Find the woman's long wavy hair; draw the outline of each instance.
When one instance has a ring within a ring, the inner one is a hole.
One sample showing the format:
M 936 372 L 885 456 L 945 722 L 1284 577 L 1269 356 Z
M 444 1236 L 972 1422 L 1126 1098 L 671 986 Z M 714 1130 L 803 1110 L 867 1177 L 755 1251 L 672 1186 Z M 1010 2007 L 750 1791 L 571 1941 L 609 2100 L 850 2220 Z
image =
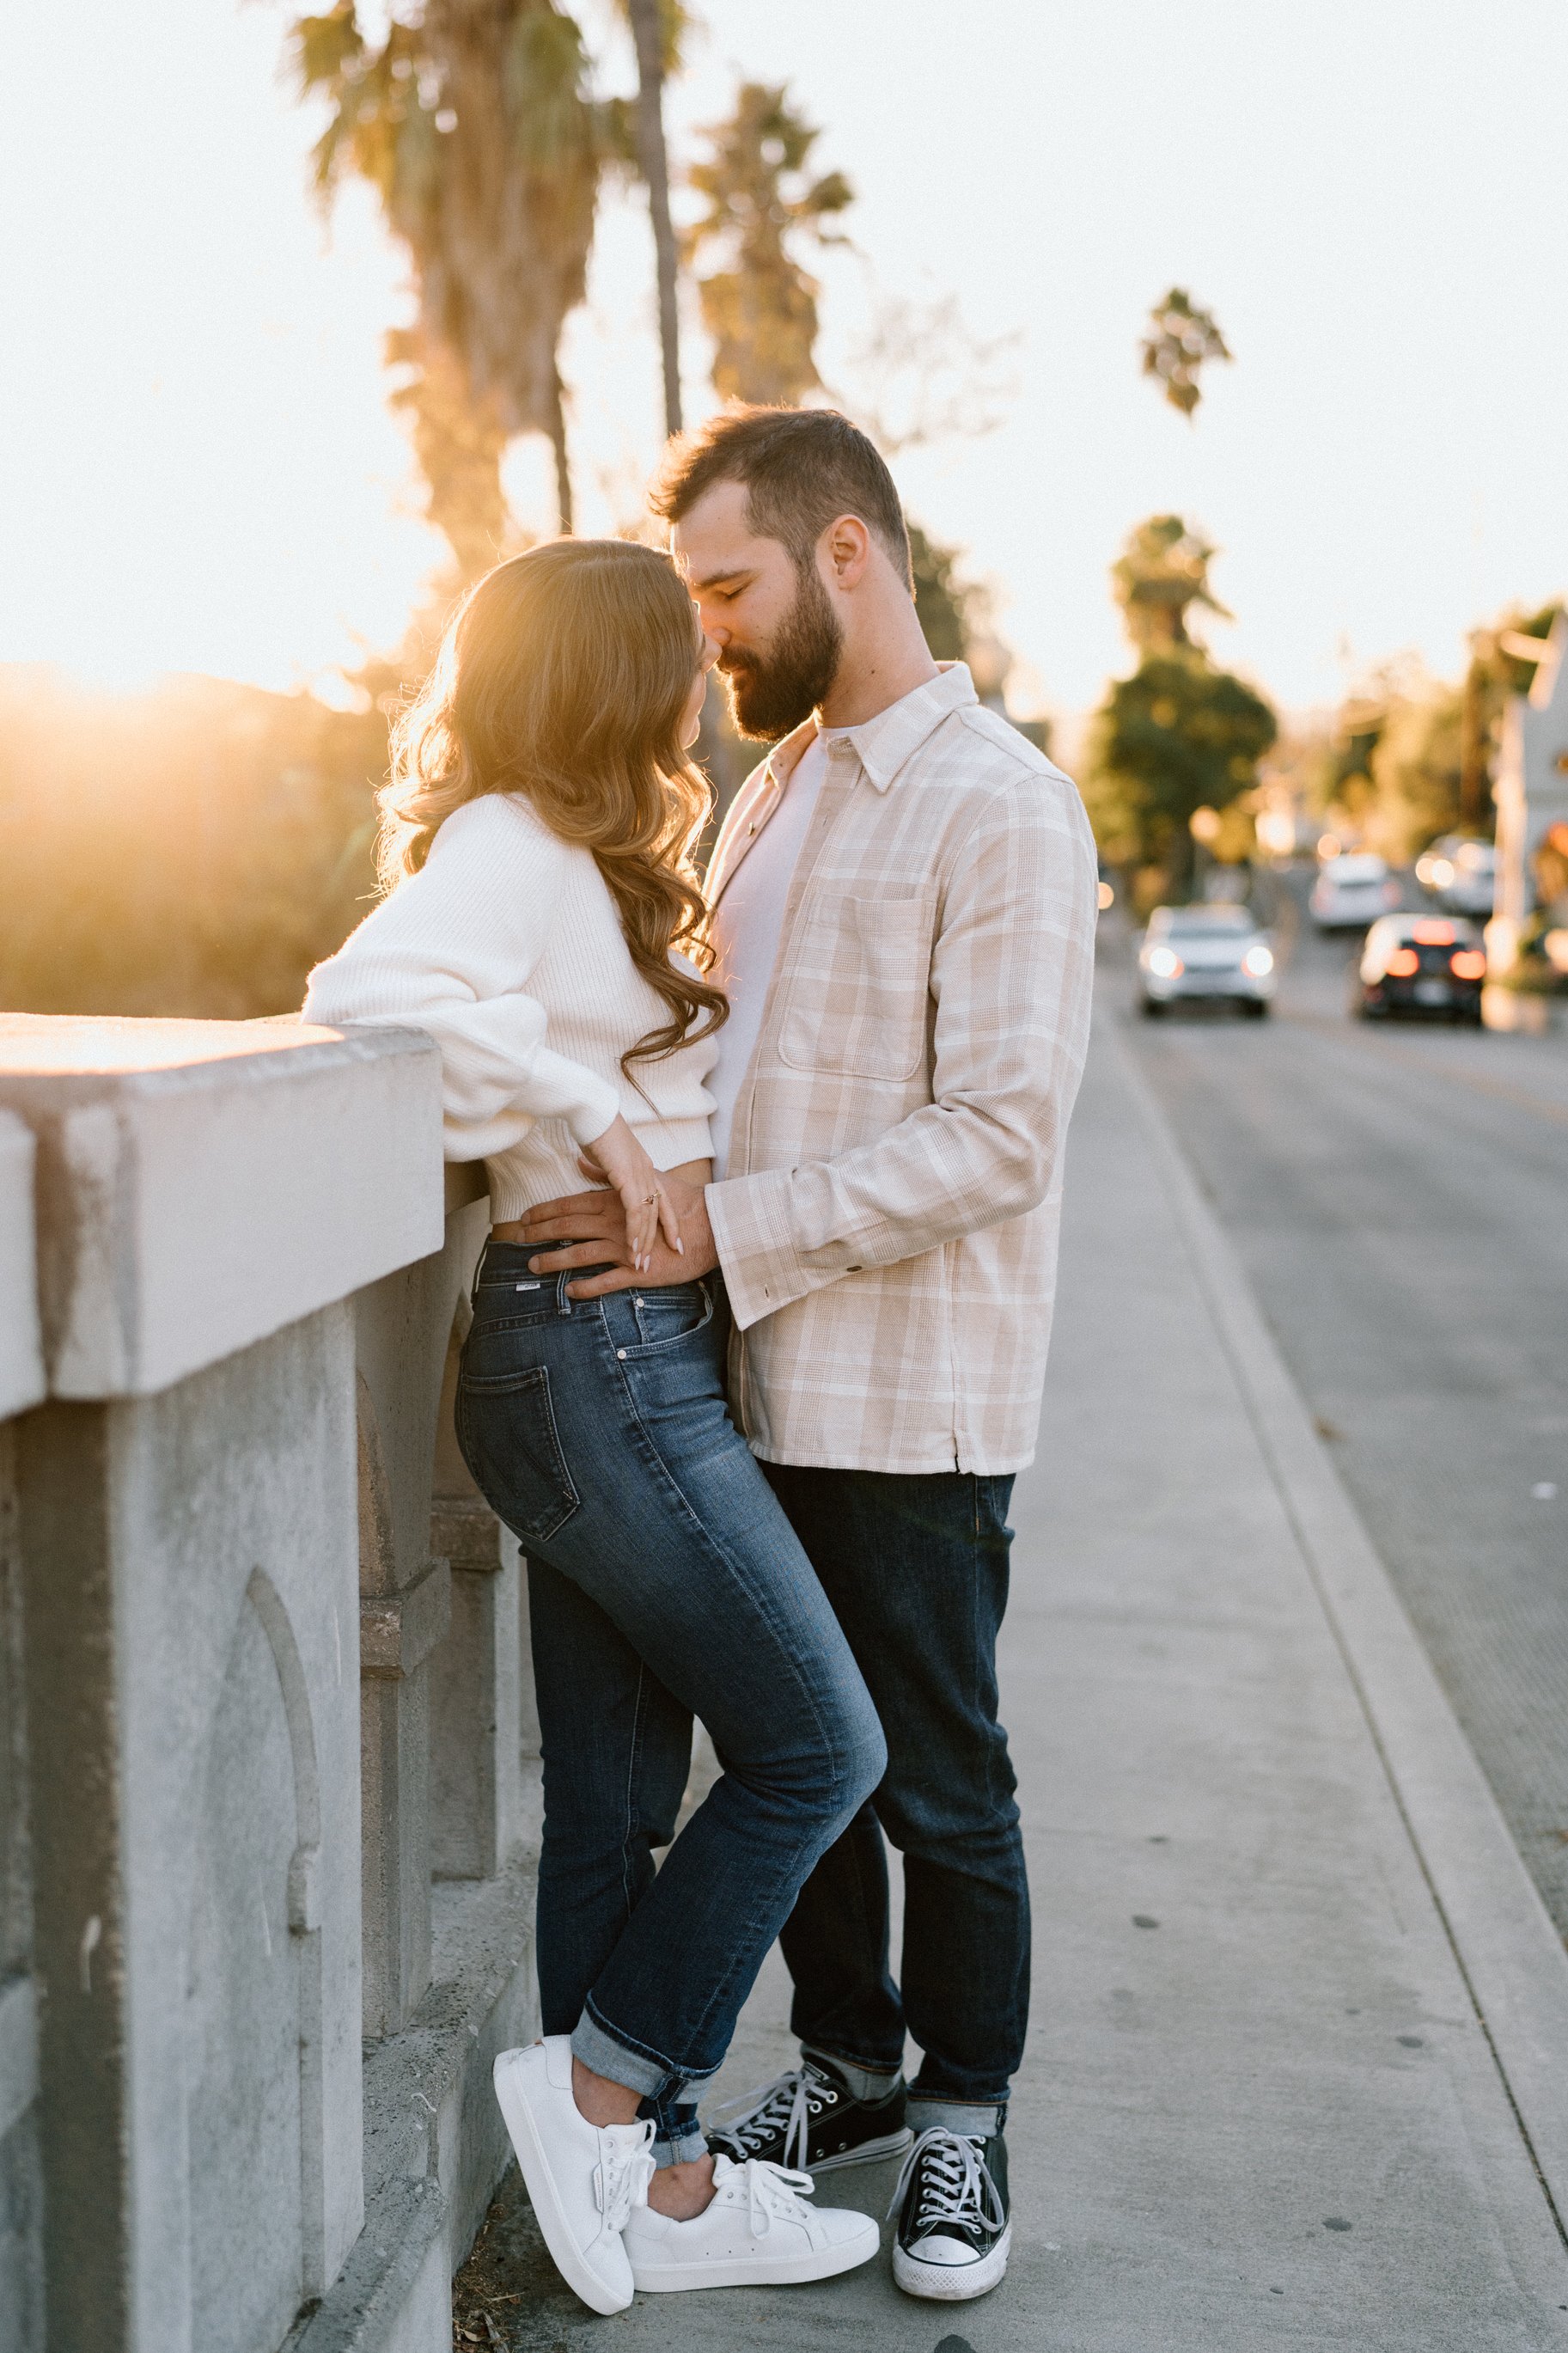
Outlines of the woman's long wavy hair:
M 622 1067 L 667 1056 L 684 1042 L 700 1016 L 704 1035 L 727 1018 L 727 999 L 703 977 L 713 959 L 704 929 L 706 911 L 690 853 L 710 811 L 710 789 L 679 744 L 679 728 L 700 653 L 700 633 L 692 602 L 668 557 L 643 544 L 616 539 L 556 539 L 499 565 L 472 587 L 448 627 L 431 674 L 393 728 L 391 777 L 382 792 L 377 864 L 386 892 L 419 870 L 444 819 L 483 792 L 519 793 L 559 839 L 590 849 L 614 900 L 635 966 L 668 1008 L 668 1018 L 622 1055 Z

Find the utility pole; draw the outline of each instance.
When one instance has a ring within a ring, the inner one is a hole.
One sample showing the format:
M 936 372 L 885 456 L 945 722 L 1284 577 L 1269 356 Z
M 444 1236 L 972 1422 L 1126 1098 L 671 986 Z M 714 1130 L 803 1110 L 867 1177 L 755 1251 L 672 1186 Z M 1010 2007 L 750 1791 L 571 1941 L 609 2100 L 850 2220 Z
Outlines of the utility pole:
M 647 185 L 656 254 L 666 430 L 671 436 L 682 431 L 682 415 L 679 377 L 676 247 L 670 216 L 668 158 L 662 117 L 663 57 L 659 0 L 626 0 L 637 61 L 637 142 L 639 166 Z

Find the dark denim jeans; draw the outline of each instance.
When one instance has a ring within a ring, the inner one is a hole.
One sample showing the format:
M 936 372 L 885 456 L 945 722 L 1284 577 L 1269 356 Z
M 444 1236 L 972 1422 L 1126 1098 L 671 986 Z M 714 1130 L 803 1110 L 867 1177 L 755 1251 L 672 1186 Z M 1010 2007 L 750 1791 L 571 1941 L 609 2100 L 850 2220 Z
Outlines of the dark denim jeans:
M 490 1242 L 481 1261 L 458 1390 L 458 1441 L 481 1493 L 524 1546 L 543 1758 L 545 1814 L 538 1899 L 538 1964 L 545 2032 L 569 2034 L 584 2063 L 644 2094 L 663 2161 L 702 2154 L 695 2091 L 723 2061 L 738 2012 L 805 1878 L 880 1778 L 887 1749 L 865 1685 L 810 1564 L 726 1409 L 712 1284 L 694 1283 L 573 1303 L 563 1276 L 533 1277 L 523 1247 Z M 655 1873 L 652 1850 L 670 1841 L 689 1767 L 694 1714 L 709 1728 L 724 1771 Z
M 767 1465 L 767 1474 L 812 1562 L 861 1668 L 889 1737 L 887 1778 L 806 1882 L 781 1939 L 795 1988 L 792 2026 L 808 2048 L 887 2075 L 901 2068 L 906 2028 L 923 2055 L 910 2094 L 910 2123 L 992 2131 L 972 2111 L 1003 2112 L 1025 2046 L 1029 1984 L 1029 1900 L 1014 1777 L 997 1708 L 995 1645 L 1007 1599 L 1011 1478 L 951 1473 L 926 1475 Z M 883 1833 L 903 1852 L 906 1901 L 900 1990 L 889 1971 L 888 1868 Z

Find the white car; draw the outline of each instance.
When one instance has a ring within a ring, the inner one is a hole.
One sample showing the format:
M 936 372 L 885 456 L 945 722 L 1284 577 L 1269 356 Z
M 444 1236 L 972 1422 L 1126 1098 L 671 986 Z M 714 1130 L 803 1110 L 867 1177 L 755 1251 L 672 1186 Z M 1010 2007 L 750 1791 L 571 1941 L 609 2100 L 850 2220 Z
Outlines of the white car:
M 1492 844 L 1484 840 L 1449 835 L 1434 843 L 1415 863 L 1416 879 L 1446 913 L 1485 919 L 1492 914 L 1496 879 L 1496 854 Z
M 1150 919 L 1138 955 L 1139 1008 L 1146 1018 L 1159 1017 L 1176 1000 L 1215 999 L 1230 1001 L 1252 1018 L 1267 1015 L 1276 987 L 1275 958 L 1265 935 L 1247 907 L 1222 902 L 1155 910 Z
M 1401 887 L 1382 858 L 1365 852 L 1336 856 L 1324 861 L 1309 898 L 1309 910 L 1321 930 L 1364 929 L 1384 914 L 1400 906 Z

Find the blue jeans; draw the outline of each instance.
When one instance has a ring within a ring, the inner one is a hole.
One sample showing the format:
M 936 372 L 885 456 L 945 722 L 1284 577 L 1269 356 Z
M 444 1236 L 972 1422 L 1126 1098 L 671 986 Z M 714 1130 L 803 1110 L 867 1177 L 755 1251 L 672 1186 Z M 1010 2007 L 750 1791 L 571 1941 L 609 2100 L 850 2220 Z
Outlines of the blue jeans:
M 906 2028 L 923 2055 L 909 2100 L 912 2126 L 995 2131 L 1025 2048 L 1031 1953 L 1028 1887 L 1006 1735 L 997 1720 L 996 1641 L 1007 1599 L 1011 1478 L 948 1473 L 926 1475 L 767 1465 L 767 1474 L 810 1558 L 857 1657 L 887 1732 L 890 1757 L 885 1779 L 806 1882 L 781 1940 L 795 1987 L 792 2025 L 805 2046 L 872 2074 L 895 2075 L 901 2068 Z M 900 1984 L 889 1972 L 888 1873 L 883 1831 L 904 1856 L 905 1916 Z
M 481 1261 L 458 1389 L 457 1430 L 464 1456 L 485 1498 L 520 1538 L 528 1557 L 533 1662 L 542 1739 L 545 1813 L 539 1883 L 537 1949 L 544 2031 L 568 2034 L 584 2065 L 643 2094 L 664 2163 L 704 2154 L 695 2097 L 723 2060 L 741 2008 L 807 1875 L 880 1779 L 887 1750 L 867 1689 L 810 1564 L 727 1411 L 711 1282 L 571 1301 L 564 1276 L 532 1277 L 526 1248 L 491 1241 Z M 710 1731 L 723 1773 L 655 1873 L 653 1850 L 670 1841 L 689 1768 L 694 1714 Z

